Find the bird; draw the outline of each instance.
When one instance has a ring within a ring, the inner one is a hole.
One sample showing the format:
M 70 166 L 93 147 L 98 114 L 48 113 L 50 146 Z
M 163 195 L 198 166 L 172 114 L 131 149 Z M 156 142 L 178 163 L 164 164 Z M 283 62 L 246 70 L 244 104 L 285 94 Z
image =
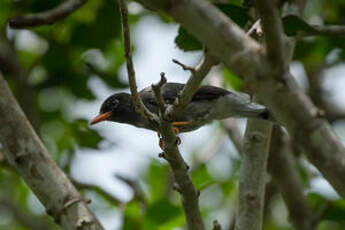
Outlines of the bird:
M 193 131 L 215 120 L 220 120 L 232 117 L 247 117 L 258 118 L 268 120 L 270 115 L 268 109 L 264 106 L 253 102 L 248 94 L 243 93 L 208 85 L 201 85 L 193 96 L 191 100 L 184 110 L 172 123 L 177 129 L 176 133 Z M 90 123 L 92 125 L 105 121 L 109 121 L 128 124 L 141 128 L 152 130 L 158 132 L 157 127 L 153 125 L 139 113 L 137 112 L 133 103 L 131 95 L 127 93 L 116 93 L 106 98 L 101 106 L 99 113 Z M 173 104 L 176 98 L 183 89 L 185 85 L 181 83 L 168 82 L 162 86 L 161 92 L 165 103 L 169 105 Z M 151 85 L 140 91 L 138 94 L 149 111 L 156 114 L 159 114 L 159 107 Z

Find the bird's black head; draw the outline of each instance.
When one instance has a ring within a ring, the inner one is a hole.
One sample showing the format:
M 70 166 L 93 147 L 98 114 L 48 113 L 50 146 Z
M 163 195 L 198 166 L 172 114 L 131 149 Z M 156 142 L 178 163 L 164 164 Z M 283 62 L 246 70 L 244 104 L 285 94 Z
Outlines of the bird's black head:
M 91 122 L 91 124 L 95 124 L 106 120 L 124 123 L 131 123 L 131 121 L 135 119 L 137 115 L 131 100 L 131 96 L 129 94 L 125 93 L 116 93 L 107 98 L 102 104 L 100 110 L 99 115 L 94 118 Z

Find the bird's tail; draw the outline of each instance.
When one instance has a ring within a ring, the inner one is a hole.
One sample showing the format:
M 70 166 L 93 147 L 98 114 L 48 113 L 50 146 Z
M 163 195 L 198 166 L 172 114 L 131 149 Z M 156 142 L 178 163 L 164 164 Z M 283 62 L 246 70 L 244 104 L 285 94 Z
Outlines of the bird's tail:
M 217 106 L 221 112 L 217 114 L 224 116 L 220 119 L 223 119 L 229 117 L 238 117 L 259 118 L 271 121 L 275 121 L 274 117 L 273 117 L 271 112 L 264 106 L 251 101 L 248 95 L 235 92 L 233 92 L 218 101 L 220 106 Z

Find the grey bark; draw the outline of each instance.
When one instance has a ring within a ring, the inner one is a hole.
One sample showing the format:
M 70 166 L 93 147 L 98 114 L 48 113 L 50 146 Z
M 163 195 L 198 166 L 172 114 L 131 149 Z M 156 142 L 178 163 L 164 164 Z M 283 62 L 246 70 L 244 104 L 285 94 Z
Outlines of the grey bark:
M 296 230 L 311 230 L 315 229 L 314 221 L 312 210 L 304 193 L 304 189 L 298 172 L 296 159 L 291 149 L 290 142 L 287 136 L 279 126 L 273 126 L 271 146 L 268 163 L 268 171 L 272 176 L 274 181 L 278 186 L 284 200 L 289 211 L 289 218 Z
M 55 163 L 33 129 L 10 91 L 6 82 L 0 74 L 0 141 L 9 164 L 17 171 L 45 207 L 48 214 L 54 218 L 55 222 L 62 226 L 63 229 L 72 230 L 78 229 L 93 230 L 99 230 L 104 229 L 89 209 L 83 199 L 64 173 Z
M 266 178 L 267 180 L 266 174 L 267 162 L 269 150 L 272 127 L 272 123 L 255 119 L 249 119 L 246 130 L 242 154 L 242 163 L 240 173 L 239 204 L 235 230 L 261 230 L 262 228 L 264 205 Z

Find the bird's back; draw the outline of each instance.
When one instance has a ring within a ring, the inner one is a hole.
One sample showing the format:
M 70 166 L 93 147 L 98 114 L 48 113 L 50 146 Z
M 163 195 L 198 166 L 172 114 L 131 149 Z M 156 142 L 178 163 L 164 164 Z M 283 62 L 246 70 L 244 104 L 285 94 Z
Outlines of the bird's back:
M 266 112 L 266 108 L 258 104 L 251 102 L 250 98 L 247 94 L 230 91 L 214 86 L 201 86 L 194 95 L 191 101 L 185 109 L 183 114 L 176 121 L 190 121 L 190 126 L 179 127 L 181 132 L 185 132 L 194 130 L 214 120 L 224 119 L 230 117 L 260 117 Z M 166 104 L 172 104 L 179 93 L 183 88 L 185 84 L 177 83 L 166 83 L 162 88 L 162 95 Z M 147 108 L 154 113 L 158 113 L 158 107 L 152 87 L 148 87 L 139 92 L 139 94 Z

